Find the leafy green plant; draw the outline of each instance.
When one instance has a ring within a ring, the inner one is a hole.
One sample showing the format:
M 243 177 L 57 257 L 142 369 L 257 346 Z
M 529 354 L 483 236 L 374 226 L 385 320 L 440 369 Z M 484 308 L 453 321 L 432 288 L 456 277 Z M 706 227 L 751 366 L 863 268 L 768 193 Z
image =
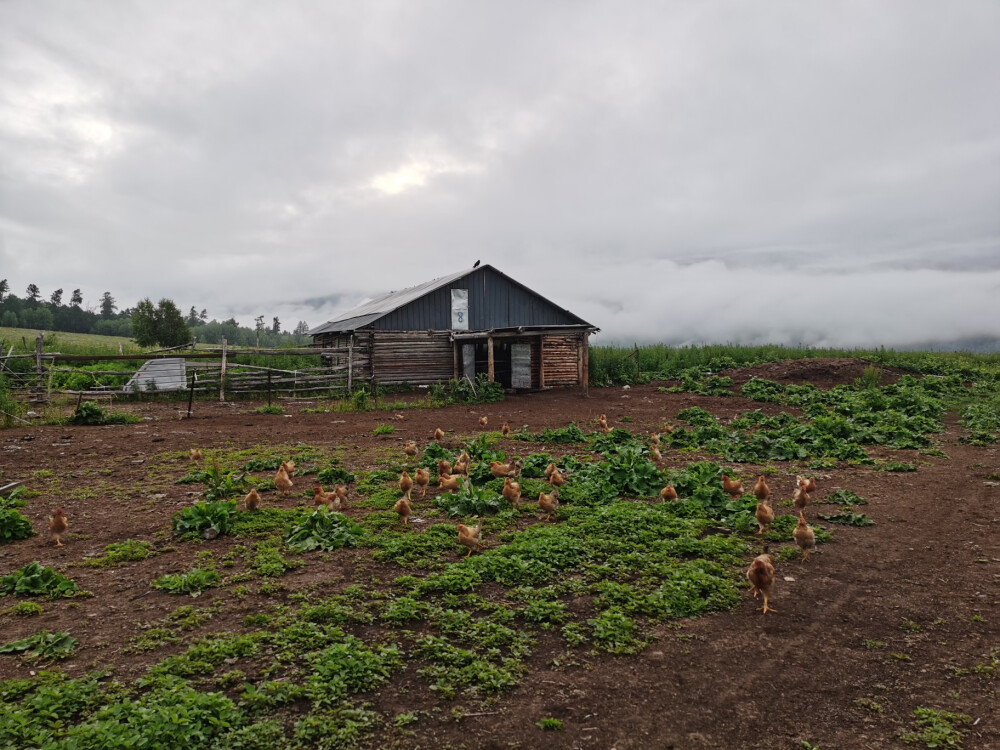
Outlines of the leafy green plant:
M 22 617 L 31 617 L 40 615 L 44 612 L 44 608 L 38 603 L 31 601 L 24 601 L 16 604 L 8 610 L 9 614 Z
M 217 501 L 240 494 L 246 489 L 246 482 L 245 473 L 238 474 L 234 471 L 224 472 L 217 466 L 212 465 L 204 472 L 202 480 L 206 485 L 206 489 L 203 495 L 203 500 L 207 502 Z
M 0 576 L 0 596 L 10 594 L 17 596 L 24 596 L 43 595 L 53 599 L 77 596 L 83 593 L 75 582 L 52 569 L 41 565 L 37 560 L 30 563 L 23 568 L 5 576 Z
M 152 582 L 152 587 L 174 594 L 188 594 L 194 597 L 198 596 L 209 588 L 219 585 L 221 578 L 217 570 L 213 568 L 195 568 L 185 573 L 164 575 Z
M 338 466 L 333 466 L 322 470 L 317 473 L 317 482 L 324 484 L 349 484 L 355 482 L 356 478 L 354 474 Z
M 647 641 L 638 638 L 639 630 L 635 621 L 616 608 L 610 608 L 600 613 L 596 618 L 586 621 L 591 629 L 594 642 L 597 647 L 612 654 L 634 654 L 639 652 L 647 645 Z
M 66 632 L 54 633 L 46 630 L 42 630 L 35 634 L 0 646 L 0 653 L 21 653 L 24 660 L 35 663 L 67 658 L 75 652 L 78 640 Z
M 83 401 L 65 422 L 70 425 L 102 425 L 125 424 L 135 424 L 142 421 L 140 417 L 125 413 L 108 413 L 93 401 Z
M 504 386 L 495 380 L 491 382 L 485 374 L 479 373 L 474 382 L 466 378 L 449 380 L 446 384 L 439 383 L 430 387 L 429 396 L 434 405 L 464 404 L 477 404 L 504 401 Z
M 972 722 L 972 717 L 965 714 L 954 713 L 935 708 L 919 707 L 912 712 L 919 730 L 912 732 L 905 732 L 902 736 L 903 741 L 911 744 L 916 743 L 922 743 L 929 748 L 961 748 L 964 740 L 965 731 L 957 727 Z
M 18 510 L 11 508 L 4 508 L 0 507 L 0 543 L 8 543 L 28 538 L 34 533 L 30 521 L 21 514 Z
M 325 550 L 334 550 L 343 547 L 356 547 L 367 534 L 365 529 L 339 512 L 332 512 L 325 506 L 321 506 L 301 522 L 292 526 L 284 540 L 289 547 L 302 551 Z
M 374 428 L 373 433 L 374 436 L 386 435 L 390 435 L 395 433 L 396 429 L 393 425 L 380 424 Z
M 201 501 L 187 507 L 173 516 L 172 528 L 176 534 L 196 534 L 210 539 L 222 535 L 231 533 L 237 513 L 237 501 Z
M 904 473 L 909 472 L 916 472 L 918 468 L 914 465 L 906 462 L 896 461 L 887 461 L 882 463 L 878 463 L 873 467 L 875 471 L 894 472 Z
M 828 504 L 835 504 L 844 506 L 867 505 L 867 500 L 851 491 L 844 489 L 839 489 L 824 497 L 822 502 Z
M 563 729 L 563 722 L 555 718 L 550 717 L 546 717 L 537 722 L 535 725 L 545 731 L 558 731 Z
M 127 562 L 142 560 L 157 554 L 151 542 L 128 539 L 123 542 L 110 544 L 105 547 L 103 556 L 86 558 L 83 563 L 91 567 L 116 567 Z
M 257 407 L 254 411 L 259 414 L 274 415 L 280 415 L 285 413 L 284 409 L 281 405 L 275 404 L 269 404 Z
M 464 479 L 459 479 L 460 489 L 455 493 L 444 493 L 435 498 L 435 504 L 446 511 L 451 517 L 494 514 L 503 509 L 511 507 L 509 502 L 494 490 L 489 489 L 485 486 L 475 487 L 471 481 Z

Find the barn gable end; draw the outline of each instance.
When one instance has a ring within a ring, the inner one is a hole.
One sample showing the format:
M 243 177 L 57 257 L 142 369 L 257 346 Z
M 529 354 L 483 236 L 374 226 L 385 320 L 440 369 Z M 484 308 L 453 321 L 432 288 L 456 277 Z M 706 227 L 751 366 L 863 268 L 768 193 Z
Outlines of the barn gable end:
M 460 272 L 374 299 L 309 332 L 332 364 L 358 370 L 353 380 L 367 379 L 382 383 L 429 384 L 452 378 L 482 374 L 507 386 L 521 389 L 585 384 L 589 334 L 599 329 L 489 265 Z M 466 290 L 467 308 L 453 309 L 453 291 Z

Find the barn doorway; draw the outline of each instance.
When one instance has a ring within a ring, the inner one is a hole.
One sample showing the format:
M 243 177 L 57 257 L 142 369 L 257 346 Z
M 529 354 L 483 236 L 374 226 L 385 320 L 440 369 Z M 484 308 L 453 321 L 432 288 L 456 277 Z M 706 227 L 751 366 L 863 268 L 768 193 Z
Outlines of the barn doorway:
M 528 343 L 494 339 L 493 348 L 494 380 L 507 389 L 529 389 L 534 387 L 531 370 L 532 344 Z M 463 343 L 461 347 L 461 372 L 466 378 L 473 379 L 479 375 L 489 375 L 489 345 L 487 340 L 477 340 L 473 342 Z

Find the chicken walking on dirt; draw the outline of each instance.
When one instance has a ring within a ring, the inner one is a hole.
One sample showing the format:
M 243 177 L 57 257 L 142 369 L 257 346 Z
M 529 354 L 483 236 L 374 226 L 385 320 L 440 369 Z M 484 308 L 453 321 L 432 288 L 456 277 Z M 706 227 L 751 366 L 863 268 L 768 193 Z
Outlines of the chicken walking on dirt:
M 399 515 L 400 519 L 404 525 L 409 525 L 408 520 L 412 510 L 409 502 L 405 496 L 395 503 L 393 509 Z
M 294 484 L 287 473 L 284 462 L 282 463 L 275 475 L 274 480 L 275 487 L 283 498 L 294 486 Z
M 751 592 L 752 597 L 756 598 L 759 593 L 763 595 L 763 613 L 776 612 L 769 604 L 769 600 L 772 596 L 775 579 L 775 568 L 765 546 L 765 551 L 754 559 L 746 572 L 746 576 L 752 587 Z
M 60 537 L 65 533 L 68 527 L 68 522 L 62 507 L 57 507 L 50 518 L 48 527 L 50 532 L 55 540 L 57 547 L 64 547 Z
M 406 470 L 403 470 L 398 483 L 400 489 L 404 494 L 408 500 L 411 499 L 411 493 L 414 483 L 413 479 Z
M 810 553 L 815 546 L 815 534 L 813 530 L 806 522 L 803 512 L 800 510 L 798 523 L 793 531 L 793 537 L 797 544 L 803 552 L 803 562 L 807 561 Z
M 760 500 L 757 504 L 755 512 L 755 516 L 758 526 L 758 530 L 757 535 L 763 535 L 770 527 L 774 520 L 775 515 L 773 510 L 766 500 Z

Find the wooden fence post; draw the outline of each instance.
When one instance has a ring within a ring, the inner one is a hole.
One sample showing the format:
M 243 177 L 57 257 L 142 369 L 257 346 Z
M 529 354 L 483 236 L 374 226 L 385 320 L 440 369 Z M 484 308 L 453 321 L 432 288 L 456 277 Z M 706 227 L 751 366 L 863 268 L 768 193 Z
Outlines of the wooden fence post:
M 220 396 L 219 398 L 220 402 L 225 402 L 225 381 L 227 361 L 227 338 L 222 336 L 222 354 L 220 374 Z
M 192 370 L 191 379 L 189 394 L 189 398 L 187 414 L 187 418 L 191 418 L 194 391 L 195 379 L 195 374 Z
M 39 332 L 36 341 L 36 349 L 35 353 L 36 365 L 36 390 L 34 400 L 40 401 L 44 401 L 43 392 L 43 367 L 42 363 L 43 341 L 43 333 Z
M 272 404 L 272 373 L 270 369 L 268 369 L 267 374 L 267 386 L 268 406 L 270 407 Z

